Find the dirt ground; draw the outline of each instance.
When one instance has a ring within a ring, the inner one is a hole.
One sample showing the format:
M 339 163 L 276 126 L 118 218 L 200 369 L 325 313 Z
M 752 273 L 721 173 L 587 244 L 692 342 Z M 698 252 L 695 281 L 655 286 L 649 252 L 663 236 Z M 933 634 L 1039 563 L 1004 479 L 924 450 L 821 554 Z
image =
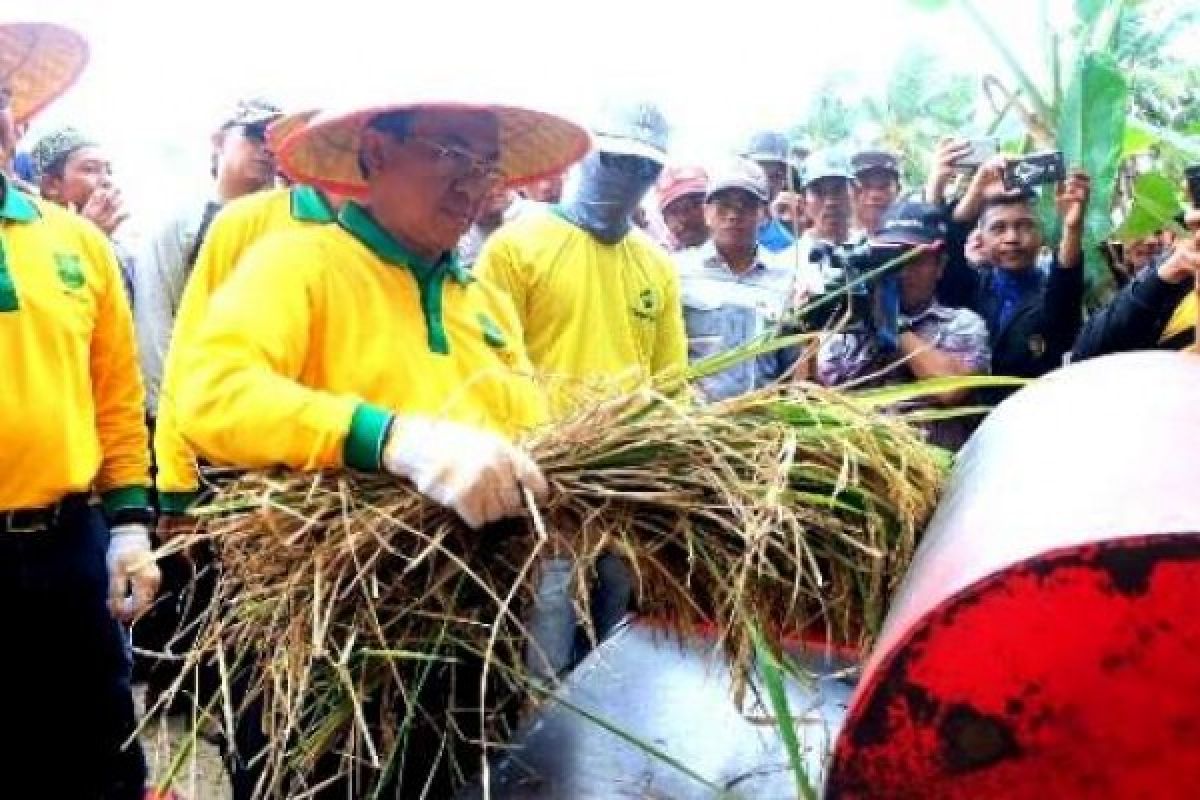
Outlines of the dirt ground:
M 183 800 L 229 800 L 231 794 L 225 772 L 217 751 L 212 745 L 200 740 L 196 751 L 183 766 L 172 786 Z M 155 719 L 143 730 L 142 741 L 149 767 L 150 783 L 154 784 L 167 773 L 176 754 L 181 751 L 189 733 L 190 720 L 180 716 Z M 140 689 L 136 691 L 140 708 L 142 693 Z

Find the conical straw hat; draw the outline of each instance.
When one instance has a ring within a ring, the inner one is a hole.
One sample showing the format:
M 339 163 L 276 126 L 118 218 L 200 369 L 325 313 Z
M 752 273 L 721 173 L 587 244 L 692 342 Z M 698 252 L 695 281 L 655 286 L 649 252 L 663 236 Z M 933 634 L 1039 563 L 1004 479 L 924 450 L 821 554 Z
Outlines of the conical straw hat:
M 273 153 L 278 154 L 287 138 L 297 131 L 301 129 L 320 112 L 316 109 L 310 109 L 282 115 L 269 124 L 266 131 L 266 143 L 269 150 Z
M 320 186 L 334 192 L 351 195 L 359 195 L 367 188 L 358 164 L 361 134 L 370 121 L 380 114 L 409 110 L 456 113 L 482 111 L 493 113 L 499 122 L 500 168 L 507 184 L 518 185 L 559 173 L 584 156 L 591 145 L 587 131 L 577 124 L 555 114 L 513 106 L 488 103 L 418 101 L 372 106 L 345 112 L 325 112 L 310 121 L 308 125 L 290 135 L 283 144 L 279 157 L 282 169 L 295 180 Z
M 11 104 L 14 117 L 19 123 L 27 120 L 67 90 L 78 78 L 88 60 L 89 48 L 82 36 L 69 28 L 49 23 L 0 23 L 0 85 L 7 86 L 11 93 Z

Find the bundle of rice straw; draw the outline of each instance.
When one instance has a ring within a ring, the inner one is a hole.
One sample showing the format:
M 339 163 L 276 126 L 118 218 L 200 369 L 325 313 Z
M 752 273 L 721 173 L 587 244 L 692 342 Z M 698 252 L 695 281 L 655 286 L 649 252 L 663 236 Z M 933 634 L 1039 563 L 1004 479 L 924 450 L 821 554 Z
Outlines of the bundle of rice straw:
M 274 784 L 267 796 L 301 796 L 284 778 L 333 760 L 369 785 L 432 740 L 438 744 L 419 758 L 449 758 L 454 742 L 500 743 L 530 687 L 522 656 L 528 637 L 523 625 L 542 557 L 566 554 L 573 560 L 580 620 L 590 619 L 587 609 L 596 561 L 606 551 L 621 555 L 633 573 L 638 607 L 682 635 L 702 624 L 713 627 L 735 674 L 745 678 L 752 668 L 751 625 L 759 625 L 774 648 L 787 633 L 819 630 L 835 641 L 864 644 L 873 636 L 935 501 L 945 462 L 908 424 L 846 394 L 793 383 L 707 406 L 681 405 L 649 389 L 600 403 L 526 442 L 551 484 L 550 494 L 528 518 L 476 533 L 393 477 L 349 473 L 249 473 L 225 489 L 208 509 L 199 535 L 211 541 L 223 566 L 215 603 L 191 662 L 216 659 L 224 677 L 220 700 L 211 704 L 227 722 L 251 702 L 261 705 Z M 454 696 L 447 710 L 427 711 L 419 697 Z M 451 766 L 460 780 L 480 768 L 477 761 Z M 464 680 L 461 668 L 467 661 L 484 665 Z

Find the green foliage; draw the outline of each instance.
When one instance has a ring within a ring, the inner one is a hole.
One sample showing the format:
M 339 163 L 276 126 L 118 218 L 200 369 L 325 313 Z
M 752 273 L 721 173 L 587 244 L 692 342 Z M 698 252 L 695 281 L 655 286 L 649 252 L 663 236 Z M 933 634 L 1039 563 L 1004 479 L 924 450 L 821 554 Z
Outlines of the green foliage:
M 1128 88 L 1122 73 L 1111 56 L 1105 53 L 1089 52 L 1081 57 L 1071 78 L 1058 119 L 1057 140 L 1068 164 L 1081 167 L 1092 177 L 1092 194 L 1085 225 L 1084 250 L 1089 279 L 1102 286 L 1111 280 L 1111 274 L 1100 254 L 1100 247 L 1112 231 L 1111 211 L 1125 137 L 1125 123 L 1128 104 Z
M 858 122 L 859 112 L 849 104 L 846 98 L 850 77 L 845 74 L 835 74 L 828 77 L 819 88 L 803 122 L 793 127 L 789 134 L 795 139 L 803 139 L 816 149 L 840 144 L 849 139 Z
M 1118 240 L 1129 241 L 1143 237 L 1174 225 L 1174 218 L 1183 210 L 1179 194 L 1173 182 L 1158 173 L 1147 173 L 1136 178 L 1133 189 L 1134 203 L 1132 209 L 1115 235 Z
M 940 137 L 962 131 L 971 123 L 976 97 L 975 81 L 965 75 L 945 72 L 935 54 L 924 49 L 912 49 L 902 55 L 880 95 L 848 99 L 849 75 L 834 75 L 823 84 L 804 121 L 793 129 L 793 135 L 807 139 L 816 147 L 841 145 L 867 129 L 871 144 L 886 147 L 900 155 L 904 182 L 909 186 L 917 186 L 924 182 L 930 154 Z
M 805 800 L 816 800 L 817 794 L 809 779 L 789 703 L 784 679 L 785 668 L 768 645 L 757 624 L 753 624 L 750 629 L 756 657 L 776 723 L 785 747 L 796 784 L 798 798 Z

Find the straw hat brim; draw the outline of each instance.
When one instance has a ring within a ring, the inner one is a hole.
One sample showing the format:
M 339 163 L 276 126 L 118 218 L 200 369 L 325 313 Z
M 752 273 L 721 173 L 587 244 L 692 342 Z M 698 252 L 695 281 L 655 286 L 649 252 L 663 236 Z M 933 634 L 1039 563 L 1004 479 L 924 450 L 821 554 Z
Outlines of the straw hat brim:
M 0 81 L 7 84 L 12 94 L 12 113 L 17 122 L 24 122 L 40 111 L 74 84 L 89 59 L 89 48 L 85 39 L 75 31 L 59 25 L 47 23 L 0 23 Z
M 271 122 L 266 129 L 266 141 L 269 151 L 278 154 L 283 144 L 292 134 L 301 129 L 309 122 L 320 113 L 318 109 L 309 109 L 280 116 Z
M 558 174 L 583 157 L 591 146 L 590 136 L 583 127 L 565 118 L 550 113 L 507 105 L 441 102 L 420 102 L 415 103 L 373 106 L 345 113 L 322 114 L 286 138 L 278 155 L 282 169 L 295 180 L 316 185 L 338 194 L 359 195 L 367 188 L 359 168 L 361 134 L 371 120 L 380 114 L 406 110 L 449 113 L 486 112 L 493 114 L 498 122 L 500 169 L 505 173 L 505 183 L 514 186 Z

